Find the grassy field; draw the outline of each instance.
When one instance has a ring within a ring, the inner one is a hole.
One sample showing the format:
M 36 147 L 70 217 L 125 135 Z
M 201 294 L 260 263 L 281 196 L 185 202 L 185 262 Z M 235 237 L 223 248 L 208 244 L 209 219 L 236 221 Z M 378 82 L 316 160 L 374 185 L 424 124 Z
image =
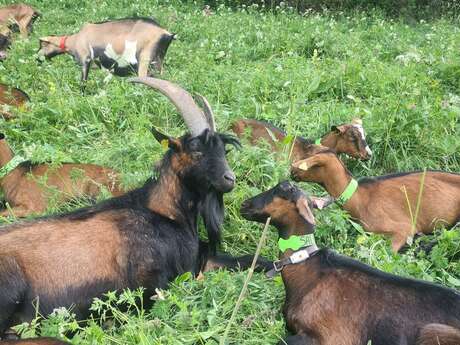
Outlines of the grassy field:
M 417 22 L 386 18 L 380 13 L 329 13 L 300 15 L 286 8 L 271 12 L 245 7 L 236 9 L 220 6 L 209 16 L 203 16 L 201 3 L 186 4 L 178 1 L 110 1 L 30 0 L 42 14 L 30 38 L 13 43 L 9 59 L 0 65 L 0 82 L 16 85 L 28 93 L 32 100 L 31 106 L 13 121 L 0 123 L 15 151 L 35 161 L 88 162 L 109 166 L 121 172 L 126 187 L 137 187 L 152 174 L 152 164 L 162 156 L 163 150 L 148 132 L 151 124 L 172 135 L 181 135 L 185 130 L 182 120 L 170 103 L 158 93 L 97 70 L 91 70 L 86 95 L 80 93 L 80 70 L 69 56 L 56 57 L 52 62 L 36 63 L 39 36 L 76 32 L 84 22 L 139 15 L 156 17 L 162 25 L 179 35 L 168 51 L 164 77 L 207 97 L 214 108 L 219 130 L 226 131 L 232 120 L 242 117 L 268 120 L 294 134 L 316 139 L 333 125 L 346 122 L 357 116 L 363 119 L 374 156 L 370 162 L 345 161 L 356 177 L 427 168 L 460 172 L 460 40 L 458 20 L 444 19 Z M 102 327 L 103 320 L 91 320 L 85 324 L 78 324 L 66 310 L 57 310 L 51 318 L 20 327 L 26 337 L 35 334 L 63 336 L 66 331 L 73 331 L 72 344 L 216 344 L 222 336 L 247 272 L 219 272 L 207 273 L 203 280 L 193 280 L 187 275 L 178 278 L 167 291 L 161 291 L 155 297 L 158 301 L 151 310 L 138 309 L 134 303 L 139 297 L 139 292 L 126 293 L 117 300 L 113 295 L 94 304 L 94 310 L 114 313 L 116 322 Z M 379 236 L 367 234 L 342 211 L 335 206 L 316 214 L 318 222 L 317 237 L 319 243 L 386 271 L 436 282 L 460 289 L 460 229 L 435 233 L 439 243 L 429 255 L 417 254 L 413 247 L 404 255 L 392 254 L 387 240 Z M 261 226 L 244 221 L 237 212 L 244 199 L 268 188 L 289 177 L 287 161 L 278 161 L 266 147 L 249 147 L 246 142 L 242 150 L 230 153 L 229 160 L 238 178 L 237 188 L 226 196 L 226 215 L 222 249 L 234 254 L 253 253 L 261 233 Z M 275 344 L 286 334 L 281 309 L 284 293 L 280 279 L 270 280 L 256 273 L 249 286 L 249 291 L 227 340 L 229 344 Z M 277 255 L 275 230 L 271 232 L 262 254 L 271 258 Z M 317 194 L 324 193 L 320 187 L 304 184 L 304 189 Z M 49 209 L 53 212 L 71 209 L 75 204 Z M 119 306 L 128 307 L 129 313 L 118 312 Z

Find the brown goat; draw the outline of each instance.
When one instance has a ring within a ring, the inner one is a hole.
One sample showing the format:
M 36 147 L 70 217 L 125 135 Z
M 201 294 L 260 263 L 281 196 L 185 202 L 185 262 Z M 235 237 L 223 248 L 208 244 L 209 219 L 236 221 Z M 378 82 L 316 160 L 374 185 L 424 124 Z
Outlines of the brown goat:
M 35 338 L 16 340 L 8 340 L 0 341 L 1 345 L 70 345 L 70 343 L 54 338 L 47 337 L 44 337 L 40 338 Z
M 17 25 L 22 36 L 27 38 L 28 32 L 34 19 L 40 15 L 38 11 L 31 7 L 27 5 L 21 3 L 19 4 L 14 4 L 4 7 L 0 8 L 0 26 L 6 26 Z
M 460 345 L 460 295 L 457 291 L 423 281 L 400 277 L 382 272 L 358 261 L 338 254 L 326 248 L 318 249 L 311 234 L 314 233 L 315 221 L 310 208 L 317 206 L 317 200 L 308 198 L 299 188 L 288 182 L 283 182 L 269 190 L 243 202 L 241 209 L 242 217 L 265 224 L 267 218 L 271 216 L 271 223 L 277 227 L 279 235 L 280 260 L 273 264 L 281 272 L 286 292 L 284 315 L 289 330 L 296 335 L 287 337 L 278 344 L 299 345 Z
M 29 97 L 26 93 L 19 89 L 0 83 L 0 114 L 3 118 L 7 120 L 13 117 L 9 110 L 10 107 L 18 107 L 16 108 L 22 107 L 29 101 Z
M 325 134 L 320 140 L 322 145 L 334 150 L 339 154 L 343 153 L 355 158 L 366 160 L 370 158 L 372 153 L 366 141 L 361 119 L 354 119 L 351 124 L 345 124 L 337 126 L 332 126 L 331 131 Z M 241 139 L 250 128 L 249 137 L 251 143 L 255 144 L 262 139 L 269 143 L 274 150 L 280 149 L 276 142 L 282 142 L 286 137 L 286 133 L 282 130 L 266 122 L 249 119 L 240 119 L 232 124 L 231 129 Z M 310 153 L 310 148 L 313 141 L 300 137 L 296 137 L 292 149 L 291 160 L 294 161 L 300 160 Z
M 103 67 L 122 77 L 136 71 L 139 77 L 144 77 L 148 75 L 150 65 L 153 64 L 157 71 L 161 74 L 164 59 L 168 48 L 175 36 L 164 29 L 154 20 L 150 18 L 128 18 L 106 22 L 85 24 L 79 32 L 68 36 L 49 36 L 40 38 L 40 46 L 39 55 L 50 59 L 59 54 L 68 53 L 82 66 L 82 82 L 86 82 L 91 64 L 93 60 L 99 67 Z
M 412 172 L 395 174 L 360 180 L 356 190 L 349 200 L 344 203 L 343 207 L 354 218 L 358 220 L 367 231 L 381 234 L 391 237 L 393 251 L 398 251 L 411 238 L 417 233 L 429 234 L 440 226 L 453 227 L 460 219 L 460 174 L 435 171 L 426 171 L 423 187 L 421 185 L 423 172 Z M 312 149 L 312 153 L 303 160 L 293 163 L 291 167 L 291 175 L 297 181 L 321 183 L 330 195 L 337 198 L 343 193 L 353 178 L 342 162 L 334 152 L 324 147 L 315 145 Z M 418 199 L 421 187 L 423 188 L 419 207 L 419 211 L 415 226 L 413 224 Z
M 45 211 L 49 202 L 58 191 L 58 201 L 63 202 L 76 197 L 97 197 L 101 191 L 101 186 L 105 186 L 114 196 L 123 194 L 120 188 L 117 173 L 111 169 L 91 164 L 78 164 L 66 163 L 54 168 L 46 164 L 33 164 L 29 162 L 15 162 L 13 153 L 5 139 L 4 135 L 0 132 L 0 170 L 4 175 L 0 176 L 0 186 L 4 193 L 5 200 L 12 208 L 0 212 L 1 216 L 13 215 L 17 217 L 24 217 L 36 213 L 41 213 Z M 6 169 L 11 171 L 2 171 Z

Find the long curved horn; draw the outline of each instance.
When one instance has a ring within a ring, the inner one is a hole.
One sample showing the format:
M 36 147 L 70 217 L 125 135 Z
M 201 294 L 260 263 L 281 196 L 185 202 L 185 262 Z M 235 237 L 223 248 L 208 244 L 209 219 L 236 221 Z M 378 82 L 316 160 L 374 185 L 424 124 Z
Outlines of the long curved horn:
M 214 114 L 210 105 L 207 99 L 203 96 L 197 93 L 196 92 L 195 97 L 196 98 L 197 98 L 201 104 L 199 105 L 203 108 L 204 112 L 204 116 L 205 115 L 211 130 L 215 133 L 216 129 L 214 118 Z
M 159 91 L 164 95 L 167 96 L 176 107 L 181 114 L 191 132 L 192 136 L 197 136 L 202 133 L 205 129 L 209 129 L 210 127 L 204 113 L 197 105 L 190 94 L 178 85 L 165 80 L 148 77 L 144 77 L 140 78 L 129 78 L 129 82 L 145 84 Z

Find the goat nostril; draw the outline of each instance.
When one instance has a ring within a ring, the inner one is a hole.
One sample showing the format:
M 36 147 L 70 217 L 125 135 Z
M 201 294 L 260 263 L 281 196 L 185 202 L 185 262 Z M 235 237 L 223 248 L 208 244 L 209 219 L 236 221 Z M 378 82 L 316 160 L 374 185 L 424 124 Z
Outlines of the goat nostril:
M 230 182 L 234 183 L 236 179 L 235 174 L 232 172 L 226 172 L 223 177 L 224 177 L 224 179 L 228 181 L 229 182 Z

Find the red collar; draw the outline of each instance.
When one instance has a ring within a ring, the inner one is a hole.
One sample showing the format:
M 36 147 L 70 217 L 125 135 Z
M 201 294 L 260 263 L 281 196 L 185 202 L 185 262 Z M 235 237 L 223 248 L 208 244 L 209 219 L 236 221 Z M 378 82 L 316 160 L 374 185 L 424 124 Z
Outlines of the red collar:
M 66 49 L 65 44 L 68 37 L 69 36 L 63 36 L 60 38 L 59 47 L 62 51 L 66 51 Z

